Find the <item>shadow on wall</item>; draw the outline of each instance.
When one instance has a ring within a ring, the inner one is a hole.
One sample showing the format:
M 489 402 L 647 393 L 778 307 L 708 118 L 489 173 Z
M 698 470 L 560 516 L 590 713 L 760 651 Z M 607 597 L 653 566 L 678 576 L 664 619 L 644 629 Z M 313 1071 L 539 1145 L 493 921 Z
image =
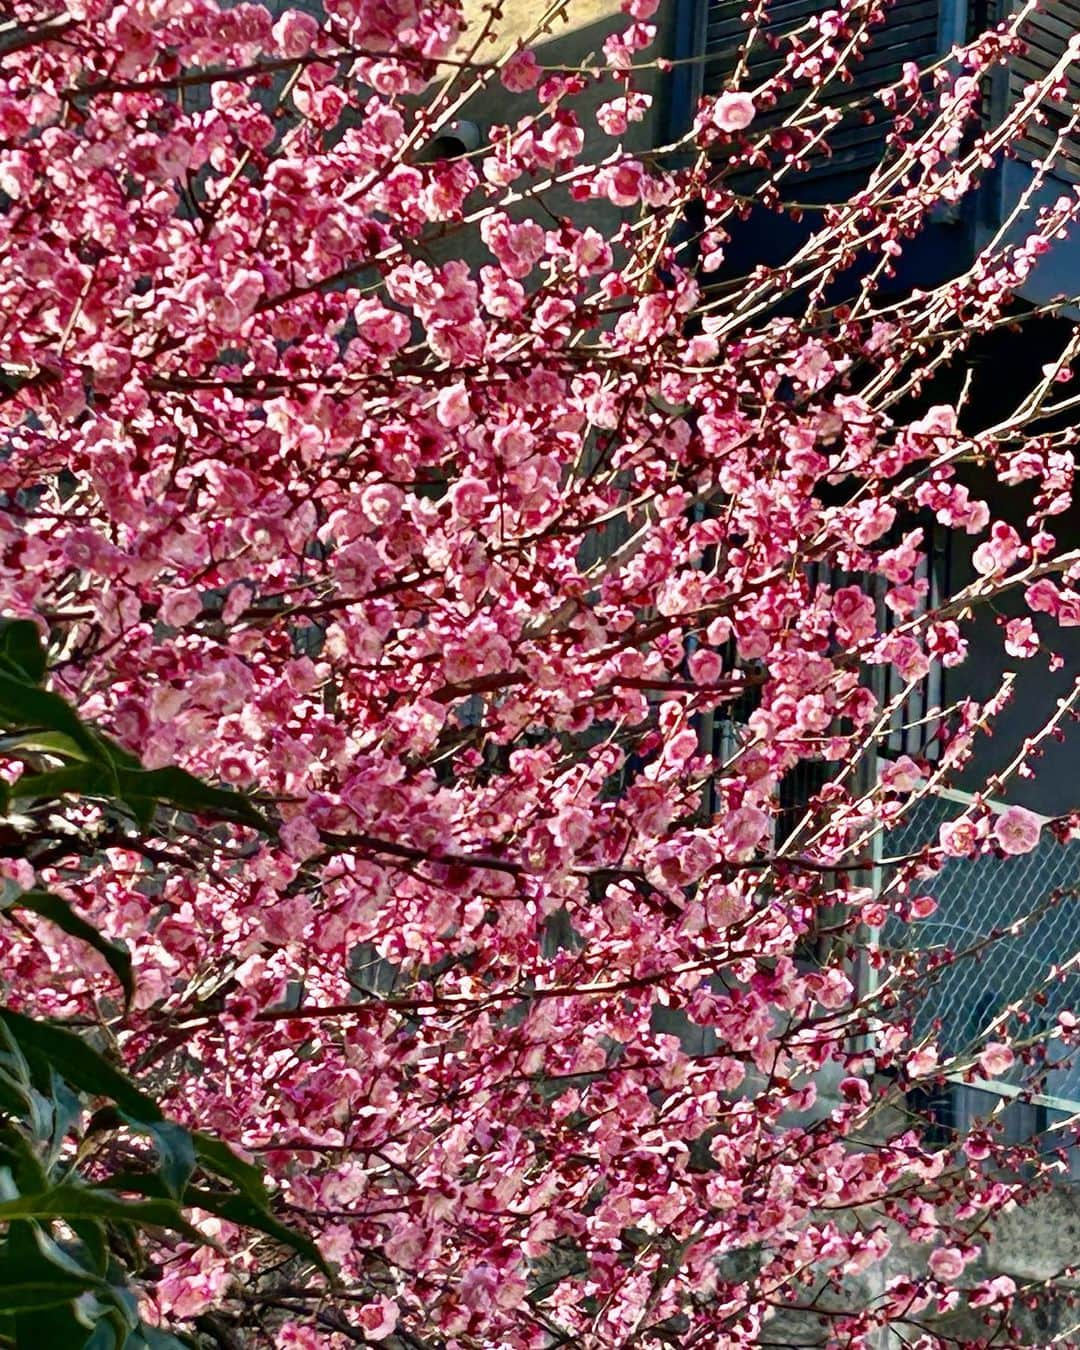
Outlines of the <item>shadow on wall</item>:
M 652 68 L 634 77 L 634 88 L 653 99 L 641 122 L 631 123 L 623 136 L 608 136 L 599 127 L 595 117 L 602 104 L 625 93 L 625 86 L 606 75 L 600 80 L 590 78 L 588 87 L 566 105 L 575 112 L 586 139 L 579 163 L 594 163 L 620 152 L 642 159 L 662 143 L 670 119 L 671 77 Z M 607 71 L 602 45 L 611 34 L 622 31 L 629 21 L 616 0 L 570 0 L 566 7 L 568 18 L 552 21 L 553 36 L 529 44 L 543 67 Z M 454 115 L 459 126 L 444 128 L 443 138 L 457 136 L 466 146 L 466 152 L 482 151 L 490 145 L 493 128 L 515 124 L 535 107 L 535 100 L 507 92 L 494 74 L 483 89 L 468 100 Z M 577 228 L 594 227 L 610 240 L 624 223 L 635 218 L 635 210 L 620 209 L 603 200 L 575 201 L 564 188 L 543 192 L 543 205 L 537 198 L 516 204 L 511 213 L 518 219 L 533 218 L 546 228 L 555 226 L 561 216 L 571 220 Z M 507 0 L 494 39 L 479 44 L 474 60 L 492 62 L 511 47 L 527 41 L 544 9 L 543 0 Z M 445 238 L 434 241 L 429 250 L 435 263 L 461 258 L 476 266 L 492 260 L 474 233 L 464 234 L 450 229 Z M 674 48 L 677 4 L 662 2 L 652 21 L 658 28 L 656 41 L 636 58 L 648 62 L 671 55 Z M 471 21 L 458 52 L 468 54 L 477 37 L 481 6 L 471 0 L 464 7 Z M 513 185 L 515 190 L 528 192 L 531 180 L 523 178 Z M 435 159 L 438 144 L 425 147 L 424 159 Z

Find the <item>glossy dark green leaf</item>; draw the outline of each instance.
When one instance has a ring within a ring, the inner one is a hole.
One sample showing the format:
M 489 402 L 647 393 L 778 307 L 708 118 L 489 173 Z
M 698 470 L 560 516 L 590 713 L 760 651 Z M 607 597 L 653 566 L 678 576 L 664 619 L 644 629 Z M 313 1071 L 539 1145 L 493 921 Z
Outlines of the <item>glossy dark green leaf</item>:
M 25 1110 L 25 1095 L 31 1084 L 31 1074 L 29 1065 L 17 1042 L 5 1026 L 0 1025 L 0 1083 L 18 1095 L 19 1101 L 16 1114 Z
M 52 1161 L 59 1157 L 66 1139 L 80 1125 L 82 1114 L 82 1105 L 79 1097 L 70 1087 L 54 1070 L 51 1076 L 50 1091 L 54 1106 L 54 1116 L 53 1133 L 50 1143 Z
M 188 1186 L 184 1195 L 184 1204 L 198 1207 L 238 1225 L 261 1231 L 309 1260 L 329 1276 L 330 1272 L 316 1245 L 303 1234 L 283 1223 L 274 1216 L 265 1202 L 256 1202 L 243 1195 L 192 1186 Z M 111 1179 L 111 1184 L 117 1189 L 151 1198 L 163 1198 L 169 1193 L 159 1173 L 119 1173 Z
M 83 1281 L 57 1273 L 39 1276 L 21 1278 L 16 1272 L 10 1271 L 0 1261 L 0 1313 L 14 1313 L 69 1303 L 80 1294 L 91 1290 L 96 1284 L 95 1278 L 89 1272 Z
M 104 1277 L 109 1267 L 109 1253 L 105 1228 L 100 1220 L 69 1220 L 69 1225 L 81 1245 L 84 1264 L 99 1276 Z
M 32 684 L 6 670 L 0 669 L 0 724 L 12 731 L 20 732 L 32 728 L 62 733 L 70 737 L 89 759 L 111 763 L 99 738 L 62 697 Z
M 18 1190 L 43 1188 L 48 1182 L 48 1177 L 34 1148 L 20 1129 L 13 1127 L 0 1128 L 0 1165 L 8 1169 Z
M 133 1291 L 125 1286 L 110 1285 L 109 1292 L 116 1309 L 118 1325 L 122 1325 L 122 1329 L 133 1330 L 140 1325 L 139 1302 Z
M 171 1200 L 127 1198 L 108 1190 L 68 1183 L 55 1186 L 44 1192 L 20 1196 L 0 1202 L 0 1222 L 21 1219 L 48 1221 L 59 1219 L 68 1221 L 98 1219 L 108 1222 L 126 1223 L 137 1226 L 172 1230 L 181 1233 L 191 1241 L 204 1245 L 205 1239 L 183 1216 L 178 1205 Z
M 233 1183 L 251 1202 L 259 1206 L 266 1206 L 269 1199 L 262 1170 L 255 1165 L 241 1158 L 222 1141 L 200 1132 L 194 1132 L 193 1137 L 198 1162 L 205 1170 Z
M 265 831 L 269 827 L 244 795 L 230 789 L 214 787 L 177 768 L 150 770 L 99 761 L 84 760 L 60 768 L 22 775 L 10 789 L 12 799 L 49 799 L 68 794 L 106 798 L 115 796 L 127 805 L 140 825 L 149 825 L 159 801 L 189 812 L 242 823 Z
M 194 1142 L 190 1133 L 176 1122 L 164 1121 L 148 1127 L 148 1132 L 153 1140 L 160 1159 L 160 1174 L 169 1192 L 173 1196 L 180 1199 L 196 1165 L 196 1154 Z
M 332 1280 L 332 1273 L 315 1243 L 303 1234 L 278 1220 L 268 1210 L 235 1193 L 229 1194 L 190 1187 L 186 1197 L 187 1202 L 232 1223 L 262 1232 L 309 1260 Z
M 39 629 L 33 621 L 24 619 L 2 619 L 0 623 L 0 662 L 16 673 L 23 675 L 33 683 L 38 684 L 43 680 L 46 668 L 46 655 Z
M 141 1123 L 156 1124 L 165 1120 L 159 1106 L 76 1034 L 61 1027 L 34 1019 L 6 1008 L 0 1008 L 0 1021 L 29 1061 L 55 1070 L 75 1088 L 90 1095 L 110 1098 L 130 1118 Z
M 93 1331 L 83 1344 L 80 1350 L 120 1350 L 127 1340 L 126 1334 L 121 1340 L 121 1335 L 111 1322 L 103 1318 L 97 1321 Z
M 141 1325 L 136 1301 L 130 1290 L 115 1286 L 104 1286 L 91 1293 L 82 1296 L 77 1305 L 79 1314 L 94 1328 L 91 1334 L 83 1343 L 82 1350 L 118 1350 L 127 1345 L 130 1334 Z
M 0 753 L 14 757 L 27 754 L 37 755 L 45 754 L 60 758 L 82 760 L 86 759 L 86 752 L 68 735 L 61 732 L 38 731 L 15 735 L 0 737 Z
M 93 1327 L 80 1313 L 76 1303 L 70 1302 L 64 1305 L 19 1314 L 15 1320 L 14 1343 L 19 1350 L 24 1346 L 33 1347 L 76 1347 L 81 1350 Z
M 106 938 L 90 923 L 78 915 L 67 901 L 47 891 L 32 890 L 15 897 L 6 908 L 28 910 L 51 922 L 68 934 L 85 942 L 101 955 L 115 975 L 124 992 L 125 1004 L 130 1003 L 134 990 L 131 959 L 126 947 L 120 943 Z
M 117 772 L 119 793 L 126 800 L 133 796 L 160 800 L 191 813 L 231 819 L 264 830 L 268 829 L 264 819 L 247 798 L 235 790 L 213 786 L 174 766 L 153 770 L 127 770 L 120 768 Z
M 112 1189 L 121 1193 L 166 1200 L 170 1198 L 168 1189 L 158 1172 L 145 1172 L 119 1171 L 110 1175 L 109 1184 Z
M 126 1350 L 187 1350 L 195 1343 L 187 1339 L 183 1339 L 145 1324 L 132 1334 L 127 1344 Z
M 25 1107 L 25 1100 L 18 1089 L 7 1075 L 0 1071 L 0 1115 L 5 1114 L 17 1118 L 23 1111 Z
M 100 763 L 84 761 L 37 773 L 25 773 L 11 786 L 10 793 L 13 800 L 40 798 L 51 799 L 67 794 L 87 796 L 108 796 L 116 791 L 117 786 L 113 772 L 110 768 Z
M 6 1238 L 0 1246 L 0 1313 L 16 1313 L 68 1303 L 98 1286 L 100 1282 L 95 1272 L 83 1267 L 35 1223 L 14 1221 L 9 1224 Z M 12 1216 L 16 1220 L 31 1216 Z
M 141 763 L 137 756 L 125 749 L 118 743 L 95 729 L 94 734 L 105 756 L 110 761 L 117 766 L 131 768 L 141 768 Z

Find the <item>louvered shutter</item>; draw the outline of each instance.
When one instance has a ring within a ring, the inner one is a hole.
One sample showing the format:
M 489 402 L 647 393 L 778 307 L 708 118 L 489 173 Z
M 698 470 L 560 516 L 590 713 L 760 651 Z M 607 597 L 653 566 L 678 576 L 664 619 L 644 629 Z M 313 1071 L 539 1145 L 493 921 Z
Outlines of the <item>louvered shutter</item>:
M 1061 59 L 1069 39 L 1080 31 L 1080 0 L 1045 0 L 1044 8 L 1028 17 L 1021 28 L 1021 35 L 1027 45 L 1026 52 L 1010 61 L 1008 77 L 1008 95 L 1010 103 L 1018 99 L 1026 86 L 1045 77 Z M 1025 160 L 1043 159 L 1052 152 L 1057 137 L 1080 105 L 1080 61 L 1074 61 L 1067 72 L 1068 83 L 1065 98 L 1044 103 L 1046 122 L 1042 126 L 1032 121 L 1014 147 L 1018 157 Z M 1054 174 L 1080 179 L 1080 130 L 1074 130 L 1066 139 L 1054 165 Z
M 861 58 L 850 62 L 851 83 L 832 82 L 821 102 L 846 105 L 857 99 L 864 100 L 864 111 L 852 111 L 828 137 L 832 158 L 818 157 L 812 166 L 815 171 L 841 172 L 868 166 L 880 158 L 891 117 L 881 105 L 864 96 L 898 79 L 906 62 L 924 66 L 938 56 L 940 0 L 897 0 L 889 5 L 882 22 L 874 26 Z M 734 69 L 739 50 L 750 30 L 744 16 L 753 7 L 742 0 L 712 0 L 708 7 L 703 93 L 716 94 L 724 88 Z M 810 18 L 837 9 L 837 0 L 777 0 L 769 6 L 763 33 L 771 37 L 782 37 L 805 25 Z M 746 83 L 751 86 L 779 70 L 783 59 L 759 35 L 752 51 Z M 804 84 L 769 113 L 769 120 L 780 121 L 787 110 L 806 97 Z

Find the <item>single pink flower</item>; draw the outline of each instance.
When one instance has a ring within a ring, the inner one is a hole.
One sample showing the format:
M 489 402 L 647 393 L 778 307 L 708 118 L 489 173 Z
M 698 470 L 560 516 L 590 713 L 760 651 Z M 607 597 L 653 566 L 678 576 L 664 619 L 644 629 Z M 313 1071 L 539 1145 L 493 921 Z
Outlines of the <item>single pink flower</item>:
M 965 816 L 942 824 L 939 831 L 940 848 L 947 856 L 960 858 L 969 856 L 974 850 L 978 842 L 979 834 L 975 822 Z
M 357 1316 L 366 1337 L 369 1341 L 382 1341 L 392 1334 L 397 1324 L 399 1310 L 396 1302 L 382 1295 L 375 1301 L 359 1308 Z
M 913 1078 L 920 1078 L 928 1076 L 937 1070 L 939 1061 L 938 1051 L 935 1045 L 927 1045 L 919 1048 L 908 1057 L 905 1067 L 909 1075 Z
M 1018 855 L 1031 852 L 1038 844 L 1042 826 L 1042 821 L 1038 816 L 1023 807 L 1015 806 L 1008 808 L 997 817 L 993 829 L 993 837 L 999 848 L 1005 853 L 1011 855 Z
M 997 1303 L 1007 1303 L 1015 1293 L 1017 1286 L 1012 1278 L 1002 1275 L 986 1281 L 972 1289 L 969 1294 L 969 1302 L 972 1307 L 979 1307 Z
M 1007 622 L 1004 646 L 1007 653 L 1018 658 L 1027 659 L 1037 654 L 1039 647 L 1039 640 L 1031 619 L 1024 616 Z
M 978 1063 L 983 1072 L 989 1077 L 997 1077 L 1007 1072 L 1015 1062 L 1015 1055 L 1010 1047 L 1000 1042 L 989 1042 L 979 1056 Z
M 749 94 L 730 90 L 718 96 L 711 110 L 712 120 L 715 126 L 729 134 L 744 130 L 752 123 L 756 114 L 755 103 Z
M 965 1260 L 960 1250 L 954 1247 L 936 1248 L 931 1254 L 928 1261 L 929 1269 L 936 1279 L 945 1282 L 953 1282 L 961 1276 L 965 1267 Z
M 513 93 L 521 93 L 535 87 L 542 73 L 535 56 L 531 51 L 523 51 L 514 54 L 506 63 L 499 75 L 504 88 Z

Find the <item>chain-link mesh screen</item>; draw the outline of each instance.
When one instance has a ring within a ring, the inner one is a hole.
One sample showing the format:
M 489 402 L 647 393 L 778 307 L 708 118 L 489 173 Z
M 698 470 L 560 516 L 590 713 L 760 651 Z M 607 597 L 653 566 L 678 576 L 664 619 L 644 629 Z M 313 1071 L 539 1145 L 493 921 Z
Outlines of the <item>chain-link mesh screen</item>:
M 957 960 L 935 965 L 928 994 L 916 1004 L 916 1031 L 926 1033 L 937 1018 L 941 1023 L 939 1038 L 944 1051 L 957 1052 L 988 1026 L 995 1015 L 1017 1000 L 1032 1017 L 1031 1030 L 1053 1023 L 1059 1010 L 1075 1006 L 1078 981 L 1074 975 L 1048 984 L 1053 968 L 1071 959 L 1080 947 L 1080 899 L 1067 896 L 1051 908 L 1043 910 L 1055 891 L 1080 885 L 1080 843 L 1063 846 L 1045 829 L 1038 847 L 1028 854 L 1007 858 L 949 859 L 938 874 L 919 883 L 920 892 L 934 896 L 939 908 L 929 919 L 907 925 L 894 920 L 882 933 L 884 947 L 930 950 L 955 953 Z M 965 802 L 932 796 L 915 806 L 903 824 L 884 835 L 883 858 L 906 856 L 937 840 L 941 824 L 964 814 Z M 1076 1065 L 1052 1073 L 1045 1091 L 1080 1101 L 1080 1066 Z M 1040 910 L 1018 933 L 986 941 L 996 931 Z M 1043 1007 L 1030 996 L 1039 989 L 1047 998 Z

